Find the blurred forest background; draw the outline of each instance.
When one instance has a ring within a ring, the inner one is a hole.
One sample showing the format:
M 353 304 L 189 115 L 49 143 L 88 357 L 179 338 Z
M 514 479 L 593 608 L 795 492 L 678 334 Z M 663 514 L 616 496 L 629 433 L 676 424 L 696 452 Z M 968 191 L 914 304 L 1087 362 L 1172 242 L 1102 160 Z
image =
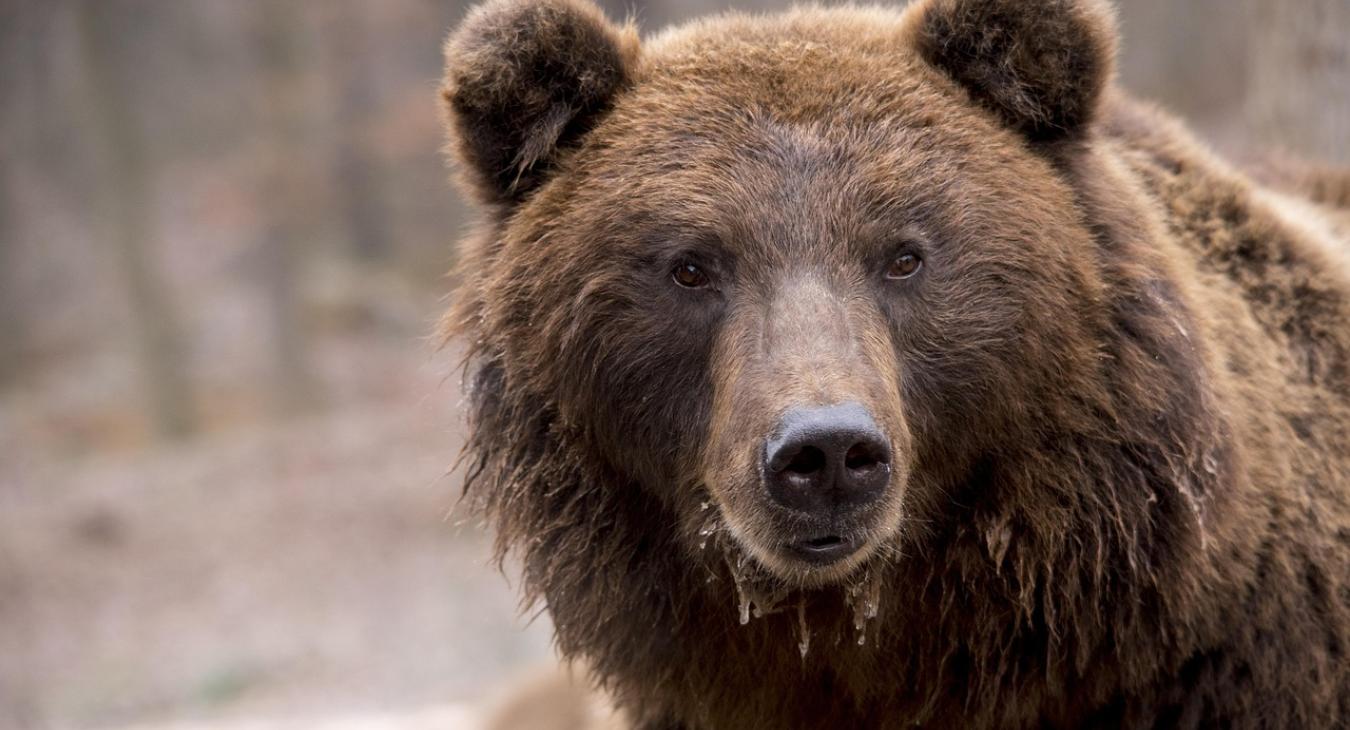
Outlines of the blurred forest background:
M 488 565 L 484 533 L 454 514 L 459 479 L 447 471 L 459 446 L 457 355 L 434 339 L 457 235 L 469 220 L 443 165 L 437 96 L 441 39 L 466 8 L 449 0 L 0 0 L 0 728 L 104 728 L 265 717 L 292 728 L 323 718 L 447 708 L 438 726 L 472 722 L 453 708 L 474 706 L 514 673 L 549 656 L 546 619 L 524 626 L 510 585 Z M 1274 147 L 1326 161 L 1350 161 L 1350 0 L 1124 0 L 1122 76 L 1126 87 L 1179 111 L 1221 150 L 1240 157 Z M 787 4 L 760 0 L 606 2 L 612 17 L 635 14 L 645 31 L 728 6 L 757 11 Z

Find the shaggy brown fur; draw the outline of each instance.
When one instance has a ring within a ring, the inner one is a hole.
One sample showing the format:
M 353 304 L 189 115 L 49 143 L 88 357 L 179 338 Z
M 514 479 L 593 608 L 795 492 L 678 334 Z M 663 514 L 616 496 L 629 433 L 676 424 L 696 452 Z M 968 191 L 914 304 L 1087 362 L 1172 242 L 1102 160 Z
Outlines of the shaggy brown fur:
M 489 216 L 462 249 L 461 282 L 446 329 L 470 344 L 472 427 L 468 495 L 496 526 L 500 550 L 520 555 L 528 597 L 548 607 L 563 655 L 584 658 L 638 728 L 934 727 L 1292 728 L 1345 726 L 1350 710 L 1350 256 L 1313 204 L 1259 187 L 1213 157 L 1167 117 L 1110 87 L 1115 32 L 1108 7 L 1095 0 L 921 0 L 905 10 L 808 8 L 769 18 L 730 14 L 665 33 L 643 44 L 578 0 L 489 0 L 449 40 L 445 99 L 455 152 Z M 858 401 L 885 431 L 894 457 L 889 489 L 873 508 L 832 518 L 860 550 L 827 568 L 796 562 L 778 547 L 816 525 L 766 499 L 757 461 L 786 408 Z M 881 275 L 898 255 L 921 256 L 923 269 L 903 281 Z M 681 288 L 670 272 L 695 263 L 706 285 Z

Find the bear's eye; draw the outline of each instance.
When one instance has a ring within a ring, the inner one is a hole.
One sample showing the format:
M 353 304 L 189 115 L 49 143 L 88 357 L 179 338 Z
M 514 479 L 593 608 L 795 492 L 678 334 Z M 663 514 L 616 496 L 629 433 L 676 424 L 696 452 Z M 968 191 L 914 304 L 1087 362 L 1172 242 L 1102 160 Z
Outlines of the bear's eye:
M 918 255 L 911 253 L 906 253 L 898 256 L 893 260 L 887 269 L 886 274 L 886 279 L 897 280 L 910 278 L 919 272 L 923 265 L 923 261 Z
M 672 279 L 682 287 L 693 289 L 705 288 L 711 283 L 707 274 L 697 266 L 688 262 L 681 262 L 675 266 L 672 272 Z

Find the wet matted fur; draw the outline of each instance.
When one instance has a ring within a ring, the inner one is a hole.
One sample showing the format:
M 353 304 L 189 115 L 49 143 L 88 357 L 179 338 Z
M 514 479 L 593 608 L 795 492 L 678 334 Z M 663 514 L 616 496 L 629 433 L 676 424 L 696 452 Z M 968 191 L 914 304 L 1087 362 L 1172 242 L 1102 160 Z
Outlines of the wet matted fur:
M 499 551 L 520 556 L 527 598 L 548 608 L 563 655 L 581 659 L 641 728 L 934 727 L 1337 727 L 1350 718 L 1350 273 L 1340 172 L 1279 176 L 1283 193 L 1260 185 L 1211 155 L 1174 121 L 1112 87 L 1115 28 L 1110 7 L 1097 0 L 921 0 L 904 9 L 805 8 L 774 16 L 720 15 L 641 41 L 583 0 L 492 0 L 474 10 L 448 42 L 444 96 L 453 153 L 485 219 L 460 248 L 459 288 L 445 330 L 469 345 L 469 498 L 496 529 Z M 773 540 L 796 524 L 765 500 L 754 461 L 785 407 L 850 399 L 865 404 L 889 436 L 896 459 L 887 497 L 856 526 L 865 550 L 830 571 L 803 567 L 774 553 Z M 923 254 L 921 274 L 899 283 L 875 275 L 898 250 Z M 714 278 L 697 292 L 673 285 L 668 272 L 694 256 Z

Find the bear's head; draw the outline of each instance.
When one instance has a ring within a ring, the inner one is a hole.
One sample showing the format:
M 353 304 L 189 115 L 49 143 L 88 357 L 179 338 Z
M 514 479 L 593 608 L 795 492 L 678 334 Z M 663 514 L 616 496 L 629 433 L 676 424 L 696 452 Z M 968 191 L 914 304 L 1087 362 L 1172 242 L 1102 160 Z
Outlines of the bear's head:
M 872 561 L 902 561 L 969 502 L 1021 505 L 1022 518 L 1053 532 L 1083 484 L 1050 484 L 1043 495 L 1009 495 L 1020 483 L 995 484 L 991 464 L 1013 465 L 1131 428 L 1132 408 L 1142 412 L 1139 438 L 1162 439 L 1185 426 L 1156 419 L 1199 398 L 1178 361 L 1193 357 L 1176 341 L 1175 299 L 1150 257 L 1121 238 L 1147 236 L 1143 222 L 1101 220 L 1110 197 L 1075 182 L 1075 172 L 1088 162 L 1097 114 L 1113 68 L 1114 34 L 1110 9 L 1100 0 L 920 0 L 904 11 L 806 8 L 773 18 L 729 15 L 640 42 L 634 28 L 614 25 L 585 0 L 491 0 L 474 10 L 448 42 L 444 98 L 452 144 L 467 187 L 487 210 L 485 225 L 462 249 L 460 292 L 447 326 L 472 347 L 472 486 L 508 544 L 525 549 L 527 574 L 536 582 L 597 580 L 565 565 L 568 554 L 623 555 L 615 561 L 695 562 L 714 551 L 793 586 L 838 584 Z M 1123 305 L 1111 298 L 1112 287 L 1127 280 L 1140 284 Z M 1133 331 L 1129 346 L 1104 345 L 1123 330 Z M 1100 240 L 1108 224 L 1133 232 Z

